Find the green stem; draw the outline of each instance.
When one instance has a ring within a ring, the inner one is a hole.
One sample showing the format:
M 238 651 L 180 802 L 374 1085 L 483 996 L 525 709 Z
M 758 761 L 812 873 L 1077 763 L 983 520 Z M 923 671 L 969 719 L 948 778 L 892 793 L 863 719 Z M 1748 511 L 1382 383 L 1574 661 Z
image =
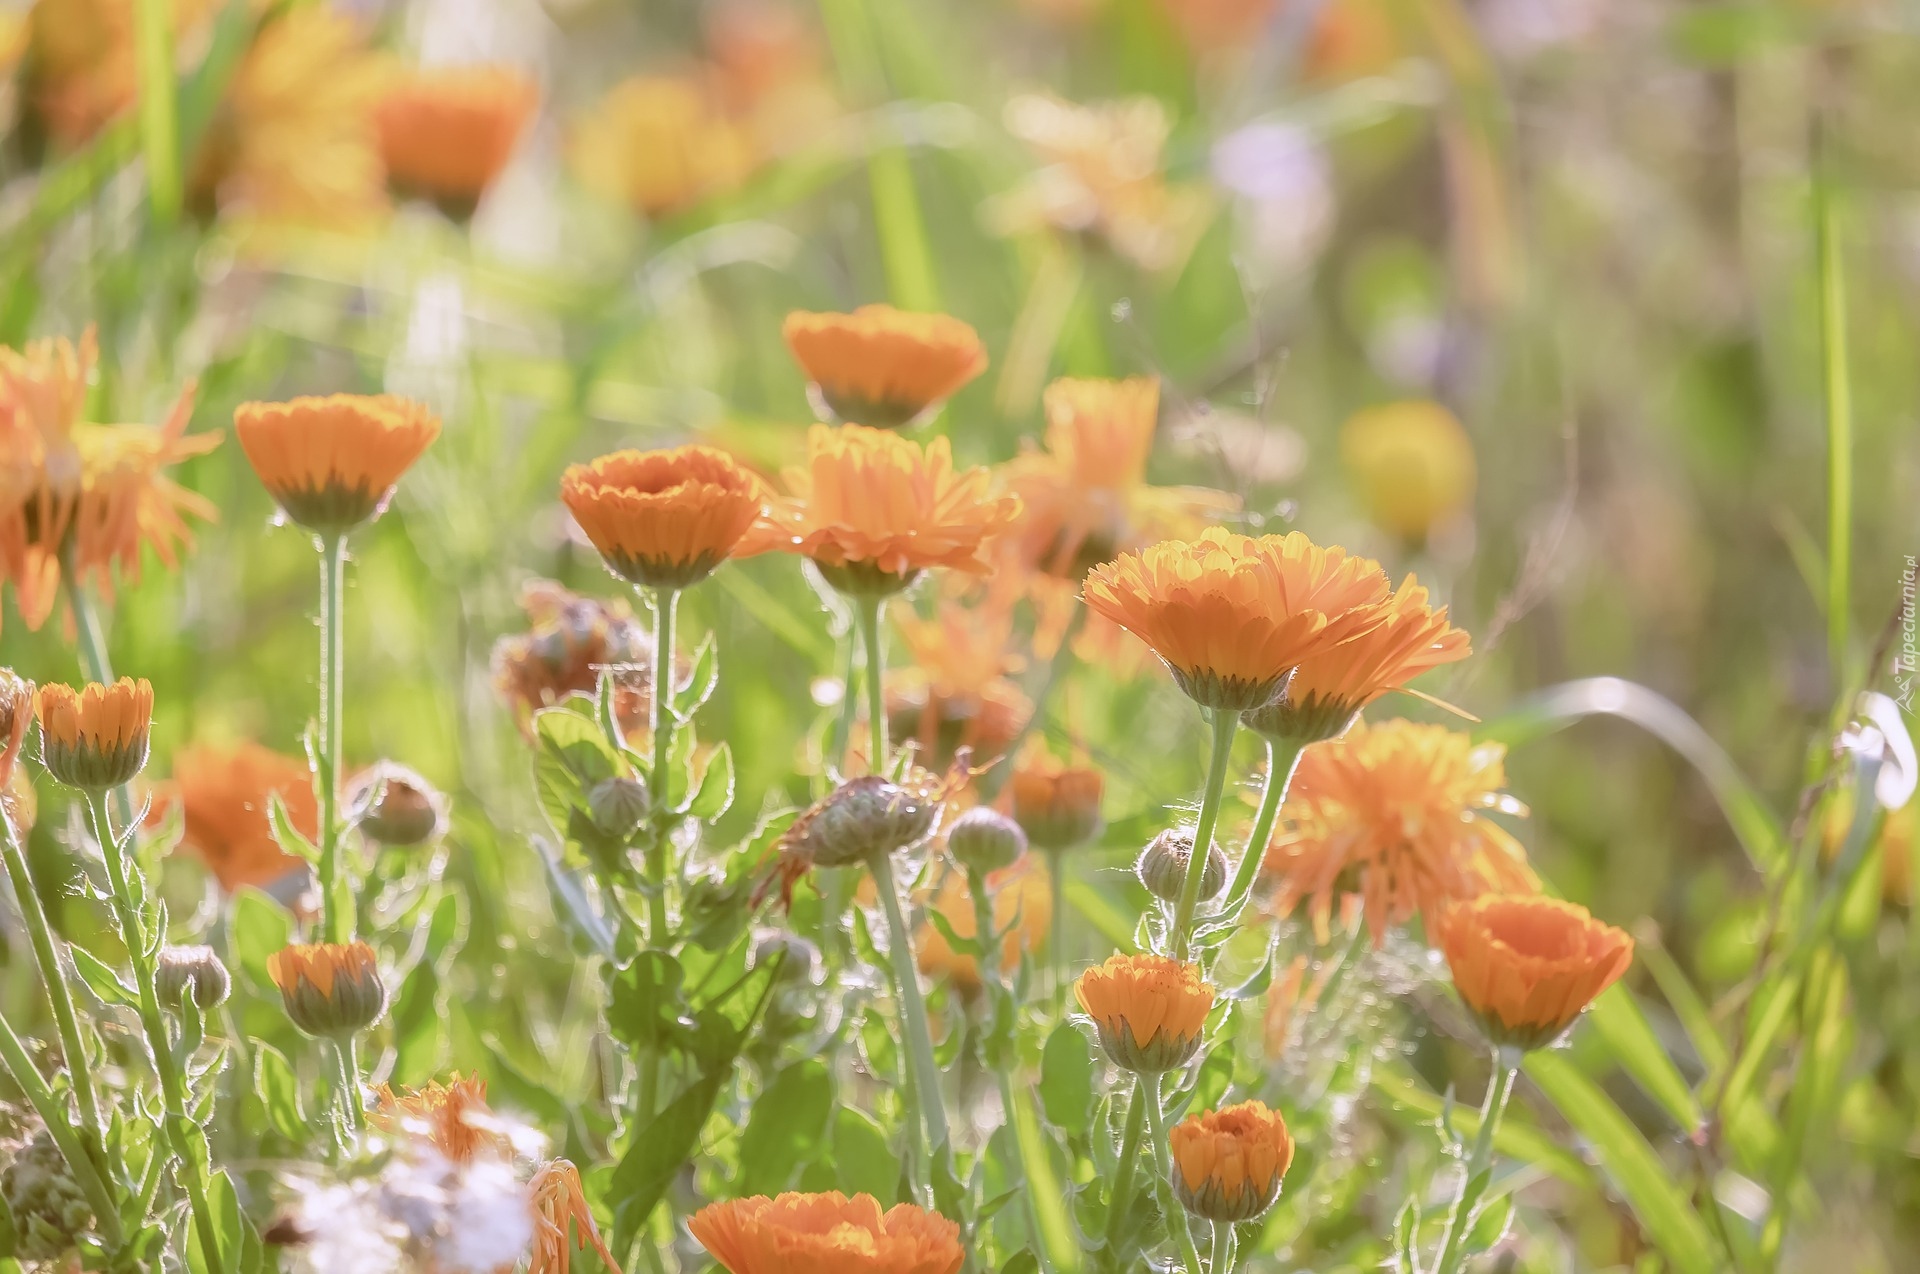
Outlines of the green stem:
M 1493 1070 L 1481 1111 L 1480 1124 L 1466 1167 L 1461 1189 L 1450 1212 L 1441 1250 L 1431 1274 L 1456 1274 L 1464 1260 L 1463 1245 L 1472 1225 L 1474 1209 L 1485 1189 L 1495 1135 L 1517 1077 L 1517 1063 L 1512 1065 L 1502 1051 L 1496 1050 Z
M 88 680 L 110 686 L 115 680 L 104 625 L 90 595 L 81 583 L 76 567 L 71 537 L 61 550 L 62 577 L 65 582 L 79 640 L 78 654 L 83 673 Z M 123 826 L 133 823 L 133 808 L 129 790 L 124 785 L 113 790 L 114 812 Z
M 346 1128 L 353 1135 L 365 1130 L 365 1099 L 361 1090 L 356 1038 L 349 1036 L 327 1042 L 326 1049 L 334 1063 L 336 1096 Z
M 98 1223 L 110 1247 L 117 1248 L 122 1240 L 119 1206 L 73 1128 L 65 1103 L 59 1100 L 35 1067 L 23 1044 L 4 1017 L 0 1015 L 0 1058 L 43 1122 L 93 1209 Z
M 1050 920 L 1047 938 L 1048 992 L 1057 1001 L 1064 996 L 1067 983 L 1067 961 L 1065 851 L 1058 849 L 1045 850 L 1050 890 Z
M 1203 1267 L 1191 1230 L 1187 1212 L 1171 1195 L 1172 1156 L 1161 1101 L 1160 1076 L 1142 1076 L 1147 1098 L 1147 1117 L 1153 1138 L 1158 1175 L 1157 1188 L 1167 1223 L 1179 1246 L 1189 1274 L 1202 1274 Z
M 1214 1221 L 1212 1225 L 1213 1239 L 1209 1274 L 1227 1274 L 1233 1264 L 1232 1222 Z
M 849 630 L 841 654 L 841 698 L 827 752 L 837 766 L 839 777 L 845 778 L 848 772 L 858 701 L 855 689 L 858 638 Z
M 320 652 L 318 792 L 320 809 L 318 877 L 322 941 L 343 944 L 352 939 L 355 923 L 353 893 L 343 888 L 338 811 L 339 778 L 343 754 L 343 635 L 345 536 L 337 534 L 326 537 L 321 544 Z
M 1194 846 L 1169 937 L 1173 958 L 1184 961 L 1188 958 L 1190 938 L 1203 875 L 1220 809 L 1234 735 L 1240 720 L 1240 712 L 1217 708 L 1212 710 L 1212 746 L 1208 775 L 1194 834 Z
M 1822 366 L 1822 389 L 1827 426 L 1828 544 L 1826 580 L 1829 657 L 1835 686 L 1847 684 L 1847 644 L 1849 631 L 1853 414 L 1850 382 L 1844 277 L 1831 180 L 1822 128 L 1816 120 L 1815 145 L 1814 206 Z
M 1138 1163 L 1140 1146 L 1146 1126 L 1148 1078 L 1136 1075 L 1115 1169 L 1116 1173 L 1109 1199 L 1106 1233 L 1106 1241 L 1110 1247 L 1120 1232 L 1121 1223 L 1131 1203 L 1132 1186 Z M 1157 1102 L 1157 1078 L 1155 1083 Z
M 1324 1009 L 1332 1003 L 1334 997 L 1353 968 L 1358 963 L 1369 932 L 1364 918 L 1357 918 L 1353 930 L 1334 958 L 1335 962 L 1314 998 L 1314 1008 Z
M 1279 811 L 1283 805 L 1305 745 L 1295 741 L 1276 741 L 1268 739 L 1266 743 L 1267 765 L 1262 798 L 1240 862 L 1222 908 L 1223 914 L 1237 916 L 1250 895 L 1266 852 Z
M 110 881 L 110 900 L 136 982 L 140 1017 L 154 1068 L 160 1083 L 164 1105 L 160 1122 L 169 1148 L 179 1165 L 178 1175 L 185 1188 L 209 1274 L 226 1274 L 219 1233 L 209 1199 L 210 1180 L 204 1136 L 190 1141 L 188 1130 L 193 1124 L 185 1085 L 157 995 L 154 958 L 159 941 L 147 932 L 143 895 L 136 893 L 100 791 L 88 791 L 86 801 L 94 835 L 101 848 Z
M 147 164 L 150 203 L 156 222 L 170 224 L 178 214 L 182 200 L 178 146 L 171 20 L 172 6 L 163 0 L 136 0 L 135 9 L 141 133 Z
M 940 1090 L 940 1076 L 935 1060 L 926 1010 L 919 985 L 911 937 L 901 905 L 890 858 L 884 854 L 874 854 L 868 860 L 887 919 L 891 962 L 902 1021 L 904 1041 L 914 1075 L 919 1118 L 924 1125 L 931 1166 L 948 1152 L 949 1133 Z
M 651 797 L 656 812 L 655 823 L 646 851 L 646 869 L 649 904 L 649 943 L 654 949 L 665 950 L 670 939 L 666 891 L 669 870 L 670 834 L 666 812 L 669 787 L 667 780 L 675 723 L 672 706 L 674 680 L 673 661 L 679 591 L 662 587 L 654 592 L 653 667 L 650 694 L 650 726 L 652 749 Z
M 883 599 L 870 596 L 862 596 L 855 599 L 856 616 L 866 660 L 865 685 L 867 694 L 870 732 L 870 770 L 876 774 L 885 774 L 888 749 L 887 726 L 884 702 L 884 655 L 879 622 Z
M 1072 613 L 1040 682 L 1029 695 L 1031 706 L 1027 718 L 979 783 L 983 803 L 990 803 L 1010 774 L 1017 755 L 1026 739 L 1041 721 L 1052 694 L 1071 670 L 1075 660 L 1073 646 L 1086 621 L 1087 610 L 1084 604 L 1078 604 Z

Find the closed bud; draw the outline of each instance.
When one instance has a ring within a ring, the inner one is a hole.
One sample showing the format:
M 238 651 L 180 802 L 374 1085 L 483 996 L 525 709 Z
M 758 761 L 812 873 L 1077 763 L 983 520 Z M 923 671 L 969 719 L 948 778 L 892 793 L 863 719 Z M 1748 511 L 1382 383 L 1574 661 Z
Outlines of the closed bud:
M 989 873 L 1005 868 L 1018 859 L 1027 849 L 1027 836 L 1019 824 L 1007 816 L 984 805 L 966 811 L 951 826 L 947 835 L 947 846 L 954 859 L 971 872 Z
M 785 851 L 811 864 L 830 867 L 846 865 L 897 852 L 922 840 L 931 832 L 942 807 L 940 794 L 898 784 L 879 776 L 866 776 L 847 781 L 800 817 L 787 834 Z
M 623 839 L 633 834 L 649 813 L 649 793 L 645 784 L 637 779 L 616 777 L 602 780 L 594 785 L 587 796 L 590 819 L 598 830 L 611 837 Z
M 177 1010 L 183 1007 L 189 994 L 198 1009 L 204 1012 L 218 1006 L 227 999 L 231 989 L 231 979 L 227 969 L 211 947 L 197 946 L 167 946 L 159 953 L 156 969 L 156 991 L 162 1004 Z
M 1152 840 L 1136 861 L 1136 872 L 1141 882 L 1153 896 L 1167 902 L 1178 902 L 1182 895 L 1194 848 L 1193 835 L 1191 829 L 1176 828 L 1163 831 Z M 1211 845 L 1202 869 L 1198 901 L 1210 901 L 1225 888 L 1229 862 L 1217 843 Z
M 315 1037 L 349 1038 L 378 1021 L 386 1006 L 386 993 L 372 948 L 363 941 L 344 944 L 292 944 L 269 957 L 268 972 L 281 993 L 288 1016 L 300 1030 Z
M 358 778 L 349 797 L 359 829 L 371 840 L 387 846 L 412 846 L 428 842 L 441 831 L 445 816 L 445 799 L 420 774 L 391 760 L 382 760 Z
M 787 930 L 770 928 L 759 931 L 755 936 L 750 967 L 758 968 L 770 961 L 780 961 L 776 976 L 780 981 L 814 984 L 819 981 L 821 958 L 819 948 L 812 942 Z

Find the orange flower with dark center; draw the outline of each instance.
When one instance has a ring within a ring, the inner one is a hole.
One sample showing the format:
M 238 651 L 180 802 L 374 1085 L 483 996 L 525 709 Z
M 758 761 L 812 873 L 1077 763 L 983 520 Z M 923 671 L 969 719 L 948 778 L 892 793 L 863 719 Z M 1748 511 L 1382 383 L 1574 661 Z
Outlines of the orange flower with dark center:
M 924 446 L 889 432 L 868 427 L 815 425 L 809 430 L 807 463 L 785 475 L 791 495 L 771 502 L 763 519 L 737 550 L 742 553 L 776 549 L 810 557 L 834 586 L 848 592 L 885 594 L 903 588 L 927 568 L 947 567 L 979 575 L 991 570 L 985 551 L 993 537 L 1011 525 L 1019 509 L 1017 498 L 991 495 L 991 474 L 984 468 L 956 471 L 947 438 L 936 438 Z
M 681 589 L 705 579 L 723 560 L 741 551 L 742 541 L 764 509 L 765 497 L 761 482 L 724 452 L 702 445 L 657 451 L 621 451 L 567 469 L 561 481 L 561 498 L 610 568 L 629 582 L 659 589 Z
M 386 1008 L 386 993 L 373 949 L 362 940 L 348 943 L 292 944 L 269 956 L 268 973 L 282 995 L 285 1012 L 300 1030 L 315 1037 L 346 1037 L 366 1029 L 378 1020 Z
M 964 1261 L 958 1225 L 939 1215 L 904 1202 L 885 1210 L 871 1195 L 828 1192 L 758 1196 L 708 1205 L 695 1213 L 688 1223 L 690 1232 L 729 1274 L 955 1274 Z
M 593 1249 L 607 1270 L 621 1274 L 621 1267 L 601 1239 L 576 1166 L 567 1159 L 554 1159 L 542 1165 L 534 1174 L 529 1185 L 535 1211 L 535 1229 L 528 1274 L 570 1274 L 573 1250 Z
M 1410 575 L 1393 597 L 1379 626 L 1359 637 L 1301 662 L 1280 699 L 1247 713 L 1242 721 L 1250 728 L 1271 738 L 1310 743 L 1337 736 L 1346 729 L 1363 707 L 1432 668 L 1464 659 L 1471 653 L 1469 634 L 1449 624 L 1446 607 L 1431 608 L 1427 591 Z
M 1105 779 L 1096 767 L 1063 764 L 1037 742 L 1024 751 L 1010 776 L 1009 791 L 1012 815 L 1035 847 L 1057 851 L 1075 847 L 1097 837 L 1103 826 L 1101 808 Z
M 463 1078 L 456 1072 L 447 1084 L 432 1080 L 427 1086 L 398 1093 L 385 1083 L 375 1088 L 375 1118 L 392 1129 L 420 1133 L 449 1160 L 458 1164 L 469 1164 L 482 1149 L 510 1158 L 512 1149 L 486 1102 L 487 1084 L 479 1075 Z
M 1282 1116 L 1258 1101 L 1253 1100 L 1189 1116 L 1170 1129 L 1168 1136 L 1174 1168 L 1172 1184 L 1180 1203 L 1193 1214 L 1217 1222 L 1235 1223 L 1254 1220 L 1267 1211 L 1279 1197 L 1283 1178 L 1293 1158 L 1294 1145 Z
M 949 315 L 905 312 L 886 305 L 867 305 L 849 314 L 792 312 L 783 323 L 783 334 L 792 354 L 810 380 L 818 409 L 835 420 L 881 428 L 904 428 L 920 422 L 987 367 L 987 353 L 973 327 Z
M 1322 548 L 1300 533 L 1254 538 L 1210 527 L 1195 541 L 1166 541 L 1096 568 L 1087 577 L 1084 595 L 1089 608 L 1141 638 L 1166 663 L 1183 691 L 1204 706 L 1241 712 L 1271 702 L 1297 665 L 1366 633 L 1383 621 L 1393 593 L 1379 564 L 1336 547 Z
M 457 216 L 470 215 L 475 204 L 507 164 L 538 102 L 538 86 L 520 70 L 502 65 L 424 67 L 408 74 L 390 89 L 375 113 L 384 164 L 391 182 L 401 191 L 437 201 Z
M 491 665 L 495 687 L 514 713 L 524 732 L 531 734 L 532 714 L 576 694 L 594 695 L 602 669 L 613 671 L 615 713 L 622 727 L 630 732 L 646 724 L 650 712 L 651 640 L 625 603 L 617 599 L 604 600 L 575 594 L 553 581 L 534 580 L 523 587 L 520 603 L 530 622 L 529 632 L 502 637 L 492 650 Z
M 1007 930 L 996 959 L 1003 974 L 1015 967 L 1024 953 L 1036 951 L 1044 944 L 1049 930 L 1051 890 L 1045 873 L 1032 858 L 1023 858 L 1010 867 L 985 877 L 991 898 L 991 919 L 995 930 Z M 941 929 L 929 921 L 918 928 L 913 944 L 919 970 L 931 978 L 943 978 L 964 995 L 973 995 L 983 984 L 976 957 L 955 950 Z M 976 936 L 976 916 L 966 873 L 948 869 L 925 904 L 929 911 L 937 911 L 957 937 L 968 940 Z
M 911 666 L 888 672 L 886 702 L 890 737 L 918 740 L 922 762 L 935 770 L 948 767 L 961 747 L 970 748 L 975 765 L 993 760 L 1017 737 L 1031 709 L 1027 697 L 1006 675 L 1020 667 L 1021 660 L 1011 651 L 1013 622 L 1011 607 L 989 603 L 971 607 L 943 599 L 933 620 L 896 612 L 895 623 L 911 655 Z
M 1079 1006 L 1093 1019 L 1102 1049 L 1116 1066 L 1139 1073 L 1159 1073 L 1186 1065 L 1200 1048 L 1206 1019 L 1215 1001 L 1216 989 L 1205 980 L 1199 967 L 1154 954 L 1116 955 L 1082 973 L 1073 986 Z
M 236 430 L 242 447 L 260 480 L 293 521 L 323 536 L 338 536 L 381 514 L 397 481 L 439 435 L 441 423 L 423 403 L 390 395 L 368 396 L 338 394 L 325 397 L 303 397 L 284 402 L 247 402 L 235 409 Z
M 302 860 L 286 851 L 274 837 L 269 814 L 272 797 L 278 794 L 295 829 L 311 841 L 318 833 L 318 810 L 310 768 L 304 759 L 288 756 L 249 740 L 230 746 L 199 745 L 181 749 L 173 757 L 173 779 L 155 810 L 158 815 L 165 804 L 178 800 L 185 820 L 180 847 L 202 860 L 228 894 L 245 886 L 264 887 L 304 867 Z
M 143 769 L 148 756 L 153 699 L 152 684 L 123 677 L 112 685 L 89 683 L 81 690 L 57 683 L 40 687 L 34 700 L 41 727 L 43 764 L 55 780 L 86 791 L 100 791 L 127 783 Z
M 1491 810 L 1523 815 L 1526 808 L 1504 793 L 1503 746 L 1475 743 L 1469 736 L 1438 726 L 1393 720 L 1374 728 L 1358 722 L 1347 734 L 1304 750 L 1281 812 L 1282 828 L 1269 847 L 1264 869 L 1280 881 L 1273 905 L 1281 915 L 1309 902 L 1317 932 L 1324 941 L 1335 900 L 1361 905 L 1377 946 L 1390 928 L 1421 914 L 1430 925 L 1447 904 L 1489 893 L 1525 893 L 1538 889 L 1521 844 L 1488 815 Z
M 1627 970 L 1632 961 L 1634 942 L 1626 932 L 1599 921 L 1577 904 L 1537 895 L 1503 896 L 1493 895 L 1449 907 L 1436 919 L 1435 938 L 1451 969 L 1456 989 L 1496 1046 L 1530 1050 L 1546 1046 L 1563 1034 L 1589 1005 Z
M 35 688 L 34 683 L 21 677 L 10 668 L 0 668 L 0 794 L 7 790 L 26 736 L 35 718 L 34 698 Z

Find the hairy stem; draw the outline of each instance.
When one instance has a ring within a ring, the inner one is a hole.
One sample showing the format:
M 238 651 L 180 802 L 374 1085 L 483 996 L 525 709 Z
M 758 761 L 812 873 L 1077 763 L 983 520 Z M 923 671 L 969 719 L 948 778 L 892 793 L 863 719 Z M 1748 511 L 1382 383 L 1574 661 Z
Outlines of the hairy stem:
M 886 916 L 892 967 L 906 1048 L 914 1076 L 919 1118 L 923 1125 L 932 1165 L 948 1153 L 949 1132 L 940 1091 L 940 1075 L 935 1061 L 925 1004 L 920 990 L 911 939 L 889 856 L 877 853 L 868 859 Z
M 868 704 L 870 736 L 870 771 L 878 775 L 886 772 L 888 748 L 884 693 L 884 655 L 879 622 L 883 598 L 864 596 L 855 599 L 856 617 L 866 661 L 865 682 Z
M 1157 1100 L 1157 1079 L 1154 1098 L 1148 1098 L 1148 1078 L 1136 1075 L 1116 1166 L 1116 1174 L 1110 1195 L 1107 1218 L 1106 1241 L 1110 1246 L 1119 1235 L 1122 1222 L 1131 1204 L 1133 1180 L 1136 1173 L 1141 1141 L 1146 1128 L 1147 1107 L 1150 1100 Z
M 343 633 L 345 536 L 337 534 L 326 537 L 321 543 L 319 742 L 317 782 L 320 808 L 318 878 L 320 898 L 320 926 L 323 942 L 344 943 L 352 939 L 355 921 L 352 890 L 343 887 L 338 804 L 340 770 L 343 753 Z
M 650 727 L 652 750 L 651 799 L 656 812 L 655 825 L 647 846 L 645 862 L 649 901 L 649 945 L 664 951 L 670 939 L 666 891 L 669 869 L 670 841 L 668 819 L 664 814 L 668 792 L 666 776 L 669 766 L 675 723 L 672 708 L 678 590 L 662 588 L 654 592 L 653 666 L 650 690 Z
M 1234 735 L 1240 720 L 1239 712 L 1217 708 L 1212 710 L 1212 747 L 1207 779 L 1194 833 L 1194 846 L 1176 910 L 1170 937 L 1171 954 L 1176 960 L 1186 960 L 1201 883 L 1219 813 Z
M 1203 1268 L 1186 1211 L 1172 1196 L 1171 1175 L 1174 1170 L 1165 1119 L 1161 1106 L 1160 1076 L 1143 1076 L 1143 1084 L 1147 1098 L 1147 1118 L 1153 1139 L 1157 1173 L 1156 1188 L 1159 1192 L 1164 1215 L 1177 1243 L 1188 1274 L 1201 1274 Z
M 1213 1237 L 1211 1259 L 1208 1274 L 1228 1274 L 1233 1264 L 1233 1228 L 1231 1222 L 1213 1221 L 1212 1226 Z
M 1266 740 L 1267 768 L 1261 801 L 1241 859 L 1222 906 L 1224 914 L 1237 915 L 1251 893 L 1273 831 L 1304 747 L 1299 742 Z
M 1432 1274 L 1456 1274 L 1464 1260 L 1463 1244 L 1473 1222 L 1473 1214 L 1485 1187 L 1492 1156 L 1493 1141 L 1516 1079 L 1518 1067 L 1496 1049 L 1493 1071 L 1481 1110 L 1480 1125 L 1468 1159 L 1461 1188 L 1450 1212 L 1442 1245 Z

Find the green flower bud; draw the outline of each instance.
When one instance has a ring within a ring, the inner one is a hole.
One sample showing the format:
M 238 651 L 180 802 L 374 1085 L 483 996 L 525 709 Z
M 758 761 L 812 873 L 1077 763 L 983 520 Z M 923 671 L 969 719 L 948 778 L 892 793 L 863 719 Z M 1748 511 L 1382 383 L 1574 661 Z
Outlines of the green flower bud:
M 1162 831 L 1143 851 L 1136 863 L 1136 874 L 1149 893 L 1164 901 L 1177 903 L 1182 895 L 1194 847 L 1192 829 L 1176 828 Z M 1229 865 L 1224 853 L 1216 843 L 1210 846 L 1202 871 L 1198 901 L 1208 901 L 1218 896 L 1225 887 Z
M 989 873 L 1009 866 L 1027 850 L 1027 835 L 1016 821 L 988 807 L 978 806 L 964 812 L 950 827 L 947 834 L 947 846 L 954 859 L 970 871 Z
M 231 989 L 231 979 L 227 969 L 211 946 L 168 946 L 159 953 L 156 969 L 156 988 L 159 999 L 164 1005 L 177 1010 L 183 1007 L 190 993 L 197 1008 L 204 1012 L 218 1006 L 227 999 Z
M 649 813 L 649 794 L 646 784 L 636 779 L 615 777 L 602 780 L 594 785 L 588 796 L 589 815 L 595 827 L 610 837 L 623 839 L 634 834 Z
M 445 819 L 445 798 L 414 770 L 389 760 L 382 760 L 357 779 L 349 798 L 358 827 L 368 838 L 382 845 L 403 847 L 423 844 L 438 835 Z

